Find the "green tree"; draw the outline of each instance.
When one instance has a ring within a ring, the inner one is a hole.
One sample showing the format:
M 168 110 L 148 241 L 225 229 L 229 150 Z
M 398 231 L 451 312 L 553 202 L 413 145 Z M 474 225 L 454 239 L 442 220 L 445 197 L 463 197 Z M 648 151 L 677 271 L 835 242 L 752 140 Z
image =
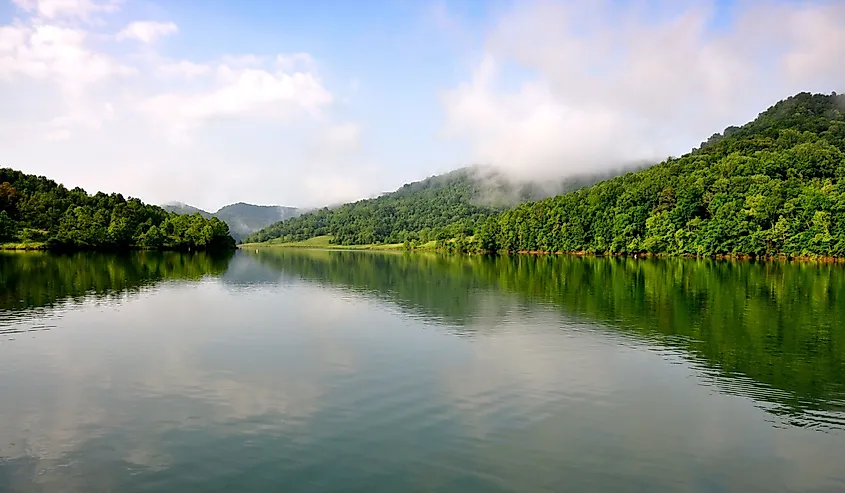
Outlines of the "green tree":
M 14 223 L 9 216 L 5 210 L 0 210 L 0 240 L 8 240 L 13 239 L 15 232 L 15 227 Z
M 0 207 L 3 239 L 8 240 L 33 241 L 46 241 L 50 248 L 70 250 L 89 249 L 128 249 L 143 248 L 166 249 L 231 249 L 235 245 L 225 224 L 215 218 L 205 219 L 200 216 L 181 219 L 175 214 L 170 214 L 159 207 L 145 204 L 134 198 L 125 199 L 120 193 L 90 195 L 78 187 L 70 190 L 46 178 L 22 173 L 8 168 L 0 168 Z

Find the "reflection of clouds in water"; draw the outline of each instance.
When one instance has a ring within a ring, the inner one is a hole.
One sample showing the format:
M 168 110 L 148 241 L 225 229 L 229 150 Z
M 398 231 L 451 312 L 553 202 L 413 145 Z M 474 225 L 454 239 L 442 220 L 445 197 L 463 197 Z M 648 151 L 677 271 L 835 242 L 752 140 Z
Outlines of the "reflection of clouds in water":
M 287 276 L 277 270 L 271 269 L 264 265 L 256 261 L 246 253 L 239 251 L 232 258 L 228 265 L 226 272 L 220 276 L 220 280 L 224 285 L 235 286 L 255 287 L 270 284 L 276 284 L 285 280 Z
M 635 339 L 563 317 L 552 307 L 546 309 L 536 306 L 527 313 L 518 301 L 498 298 L 499 311 L 496 317 L 476 317 L 469 330 L 488 336 L 473 339 L 464 358 L 441 368 L 439 383 L 445 405 L 454 403 L 453 418 L 462 423 L 466 446 L 493 468 L 510 477 L 565 474 L 555 463 L 577 470 L 579 477 L 607 475 L 609 470 L 619 478 L 643 478 L 661 476 L 679 491 L 691 491 L 719 475 L 728 478 L 727 484 L 744 485 L 747 491 L 759 491 L 761 473 L 796 491 L 832 487 L 841 471 L 841 438 L 792 427 L 772 433 L 770 420 L 750 399 L 715 393 L 703 380 L 699 369 L 688 363 L 677 364 Z M 538 458 L 527 470 L 510 470 L 514 453 Z M 796 449 L 788 437 L 800 435 L 804 449 Z
M 298 290 L 285 299 L 278 296 L 253 296 L 245 303 L 232 302 L 231 296 L 246 296 L 250 293 L 234 293 L 213 282 L 188 286 L 162 287 L 147 295 L 118 305 L 94 307 L 65 315 L 52 335 L 31 341 L 16 341 L 12 359 L 5 360 L 4 394 L 20 396 L 18 400 L 0 399 L 0 413 L 5 419 L 0 431 L 0 457 L 30 457 L 45 462 L 36 468 L 53 467 L 71 453 L 100 436 L 118 433 L 129 441 L 118 445 L 126 462 L 155 469 L 165 467 L 171 460 L 154 437 L 173 428 L 192 428 L 244 421 L 263 416 L 237 432 L 274 431 L 308 425 L 308 419 L 320 410 L 328 378 L 356 371 L 356 356 L 342 340 L 346 320 L 363 318 L 370 307 L 346 302 L 321 289 Z M 285 324 L 269 323 L 280 313 L 284 313 Z M 266 312 L 266 324 L 253 315 Z
M 495 302 L 499 310 L 496 317 L 479 316 L 468 330 L 487 336 L 473 339 L 463 360 L 453 360 L 450 365 L 439 368 L 442 385 L 447 399 L 455 402 L 467 412 L 466 419 L 471 420 L 473 428 L 483 435 L 500 424 L 497 419 L 511 419 L 515 421 L 544 419 L 554 404 L 565 406 L 567 402 L 587 398 L 599 404 L 607 396 L 620 390 L 619 383 L 613 376 L 614 368 L 622 363 L 623 350 L 607 346 L 604 340 L 587 330 L 579 331 L 576 337 L 565 336 L 549 328 L 562 325 L 560 315 L 537 308 L 528 316 L 515 301 L 496 296 Z M 596 345 L 601 345 L 602 358 L 595 359 Z M 496 408 L 500 404 L 508 408 Z
M 0 429 L 0 455 L 7 457 L 31 456 L 46 459 L 55 459 L 69 451 L 95 428 L 108 419 L 106 412 L 96 404 L 91 394 L 92 388 L 103 388 L 110 385 L 110 375 L 98 360 L 79 356 L 85 352 L 74 340 L 59 335 L 51 338 L 44 336 L 34 339 L 23 339 L 14 341 L 15 346 L 8 346 L 2 376 L 0 394 L 15 397 L 0 399 L 0 414 L 3 418 L 3 425 Z M 49 352 L 42 352 L 40 346 L 50 344 Z M 24 346 L 32 352 L 21 352 Z
M 342 373 L 354 373 L 357 367 L 356 354 L 344 343 L 344 339 L 361 337 L 360 327 L 349 327 L 361 320 L 366 320 L 367 314 L 380 308 L 370 300 L 329 289 L 319 288 L 309 285 L 302 285 L 299 290 L 305 293 L 301 310 L 301 318 L 304 326 L 308 327 L 309 333 L 317 343 L 321 361 Z

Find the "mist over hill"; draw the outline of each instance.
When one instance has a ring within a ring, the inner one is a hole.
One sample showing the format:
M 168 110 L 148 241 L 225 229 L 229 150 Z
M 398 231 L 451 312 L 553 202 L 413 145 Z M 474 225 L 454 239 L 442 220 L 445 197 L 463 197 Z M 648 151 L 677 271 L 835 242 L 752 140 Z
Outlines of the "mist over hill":
M 630 173 L 566 194 L 519 206 L 485 222 L 471 241 L 460 245 L 461 249 L 493 251 L 521 251 L 712 256 L 793 257 L 845 257 L 845 96 L 804 93 L 781 100 L 744 126 L 730 126 L 680 158 L 671 158 L 635 173 Z
M 213 214 L 198 208 L 189 205 L 181 202 L 174 202 L 166 204 L 160 206 L 167 211 L 179 214 L 192 215 L 190 214 L 198 213 L 202 216 L 207 218 L 212 217 Z
M 245 242 L 265 241 L 278 238 L 287 241 L 298 241 L 317 236 L 330 235 L 334 243 L 347 245 L 379 243 L 397 243 L 409 240 L 425 242 L 452 237 L 462 234 L 471 235 L 476 225 L 491 215 L 522 203 L 572 191 L 638 168 L 624 168 L 548 181 L 544 183 L 514 180 L 494 167 L 474 165 L 406 184 L 392 192 L 334 207 L 326 207 L 275 223 L 249 236 Z

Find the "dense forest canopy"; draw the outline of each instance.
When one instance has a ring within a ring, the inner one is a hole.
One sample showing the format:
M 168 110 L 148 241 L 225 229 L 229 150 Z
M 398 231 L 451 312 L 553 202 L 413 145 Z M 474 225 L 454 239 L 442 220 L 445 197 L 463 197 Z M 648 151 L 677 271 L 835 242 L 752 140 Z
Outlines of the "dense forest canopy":
M 571 193 L 522 205 L 487 220 L 473 240 L 458 242 L 461 249 L 521 251 L 668 254 L 672 255 L 845 256 L 845 96 L 801 93 L 776 104 L 744 127 L 730 127 L 722 134 L 713 135 L 701 148 L 638 172 L 626 174 Z
M 169 213 L 159 207 L 145 204 L 134 198 L 125 199 L 122 195 L 99 193 L 90 195 L 80 188 L 69 189 L 49 179 L 6 168 L 0 168 L 0 242 L 44 242 L 49 249 L 129 249 L 138 248 L 162 250 L 201 250 L 233 248 L 234 244 L 226 224 L 215 218 L 205 218 L 198 214 L 188 216 Z

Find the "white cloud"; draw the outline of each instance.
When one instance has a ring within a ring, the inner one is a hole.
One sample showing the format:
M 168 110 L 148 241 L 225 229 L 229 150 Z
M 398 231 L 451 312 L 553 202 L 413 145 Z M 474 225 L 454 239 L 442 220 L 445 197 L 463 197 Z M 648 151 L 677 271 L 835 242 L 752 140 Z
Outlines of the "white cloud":
M 158 65 L 157 69 L 160 74 L 169 77 L 176 77 L 193 78 L 208 74 L 211 70 L 210 66 L 206 64 L 195 63 L 189 61 L 184 60 L 177 62 L 166 62 Z
M 66 140 L 72 137 L 72 129 L 81 127 L 90 129 L 99 130 L 102 126 L 104 122 L 114 118 L 114 107 L 109 102 L 98 106 L 92 104 L 75 107 L 73 111 L 69 112 L 62 116 L 55 117 L 48 122 L 48 130 L 45 138 L 48 140 Z
M 65 17 L 84 19 L 88 19 L 92 14 L 99 13 L 108 13 L 115 12 L 118 8 L 118 1 L 107 1 L 97 2 L 90 0 L 11 0 L 15 5 L 27 12 L 31 12 L 47 19 L 54 19 Z
M 139 106 L 142 111 L 160 123 L 165 123 L 178 134 L 196 127 L 209 120 L 217 118 L 246 117 L 268 117 L 286 119 L 303 112 L 315 116 L 321 107 L 332 102 L 332 94 L 325 89 L 317 76 L 309 73 L 274 73 L 258 69 L 233 69 L 226 65 L 220 65 L 217 69 L 218 86 L 207 92 L 164 93 L 153 96 L 142 101 Z
M 300 179 L 300 185 L 308 193 L 310 206 L 329 206 L 357 200 L 368 196 L 371 192 L 369 185 L 359 172 L 341 169 L 326 173 L 307 172 Z
M 152 43 L 160 38 L 178 33 L 178 28 L 176 24 L 172 22 L 136 21 L 130 23 L 116 35 L 118 40 L 133 39 L 146 43 Z
M 710 29 L 714 12 L 701 6 L 670 6 L 676 10 L 657 16 L 609 0 L 602 2 L 524 2 L 502 16 L 487 36 L 484 55 L 469 81 L 443 94 L 448 134 L 468 140 L 476 160 L 496 165 L 521 177 L 549 177 L 682 153 L 728 125 L 743 123 L 777 100 L 803 90 L 828 92 L 843 89 L 845 70 L 838 60 L 845 59 L 845 5 L 821 3 L 785 4 L 742 4 L 733 24 L 716 31 Z
M 72 128 L 79 126 L 92 129 L 99 129 L 102 122 L 114 116 L 111 103 L 103 98 L 105 94 L 94 91 L 95 86 L 101 86 L 110 80 L 135 75 L 137 70 L 89 47 L 89 33 L 81 28 L 45 23 L 39 19 L 27 23 L 18 21 L 10 25 L 0 27 L 0 83 L 5 82 L 7 86 L 4 90 L 11 94 L 15 88 L 24 93 L 33 91 L 33 82 L 44 83 L 49 87 L 56 88 L 61 96 L 58 105 L 52 109 L 53 115 L 38 128 L 47 140 L 62 140 L 72 137 Z M 43 93 L 38 99 L 45 99 Z
M 29 32 L 29 30 L 24 26 L 13 24 L 14 25 L 0 26 L 0 53 L 7 54 L 26 44 Z
M 783 67 L 790 80 L 795 83 L 813 83 L 814 78 L 823 77 L 839 91 L 845 83 L 845 65 L 839 62 L 845 57 L 845 32 L 843 28 L 845 13 L 845 6 L 840 4 L 826 9 L 819 8 L 813 9 L 809 8 L 798 12 L 782 12 L 777 16 L 790 22 L 783 24 L 788 30 L 787 36 L 792 42 L 791 47 L 785 53 L 782 60 Z M 753 19 L 748 19 L 747 23 L 754 23 Z
M 118 191 L 160 204 L 173 198 L 211 208 L 241 200 L 264 203 L 321 205 L 315 201 L 366 192 L 344 153 L 357 150 L 360 129 L 358 123 L 335 123 L 332 106 L 335 98 L 317 72 L 317 63 L 309 53 L 222 55 L 205 61 L 169 58 L 154 42 L 163 36 L 178 34 L 176 24 L 129 20 L 120 31 L 105 23 L 90 24 L 90 15 L 113 11 L 114 3 L 40 1 L 17 3 L 25 14 L 0 28 L 0 104 L 9 110 L 0 116 L 0 132 L 9 163 L 31 173 L 43 174 L 71 186 L 79 185 L 89 190 Z M 124 52 L 135 48 L 114 41 L 132 38 L 147 44 L 140 52 Z M 312 155 L 310 143 L 317 142 L 332 154 Z M 330 186 L 318 187 L 319 177 L 333 176 Z
M 0 104 L 7 109 L 0 117 L 5 159 L 9 164 L 92 190 L 118 191 L 154 202 L 178 200 L 213 209 L 228 202 L 242 201 L 312 206 L 366 196 L 449 167 L 489 161 L 530 178 L 682 152 L 720 128 L 747 120 L 774 101 L 802 89 L 829 92 L 845 81 L 845 4 L 741 4 L 733 23 L 713 30 L 710 10 L 665 2 L 676 12 L 655 17 L 614 3 L 516 3 L 470 51 L 484 53 L 465 82 L 442 93 L 432 83 L 387 65 L 384 73 L 363 73 L 365 66 L 346 73 L 308 52 L 308 45 L 283 53 L 268 52 L 226 53 L 227 40 L 201 47 L 202 59 L 167 52 L 160 36 L 180 35 L 176 24 L 143 22 L 129 11 L 120 13 L 120 22 L 92 22 L 95 16 L 116 11 L 118 3 L 77 0 L 17 1 L 19 18 L 0 26 Z M 428 90 L 433 99 L 442 94 L 448 133 L 458 139 L 441 147 L 420 121 L 437 117 L 416 114 Z M 442 12 L 449 38 L 464 46 L 477 38 L 460 33 L 460 18 Z M 414 77 L 407 108 L 396 108 L 394 99 Z M 367 138 L 377 139 L 383 162 L 371 155 Z M 142 43 L 117 43 L 119 33 Z M 460 155 L 466 142 L 473 152 L 466 160 Z M 394 91 L 381 99 L 378 90 Z M 324 80 L 323 66 L 331 66 Z
M 355 123 L 345 123 L 343 124 L 333 125 L 326 128 L 320 138 L 320 147 L 329 148 L 337 152 L 349 152 L 357 149 L 360 142 L 361 128 L 359 124 Z
M 68 90 L 75 90 L 111 77 L 131 75 L 135 73 L 135 69 L 118 62 L 107 55 L 90 50 L 87 46 L 87 32 L 81 29 L 45 24 L 34 24 L 30 25 L 14 24 L 0 29 L 0 78 L 8 79 L 17 76 L 35 79 L 50 80 Z
M 473 144 L 475 162 L 489 164 L 510 171 L 515 178 L 528 180 L 558 173 L 560 169 L 587 170 L 609 163 L 616 165 L 633 157 L 657 156 L 648 146 L 654 139 L 640 131 L 633 120 L 605 108 L 586 109 L 561 103 L 546 81 L 534 81 L 525 84 L 517 91 L 498 91 L 495 84 L 500 72 L 499 64 L 489 55 L 483 60 L 470 82 L 450 92 L 444 99 L 449 115 L 447 130 L 451 136 L 469 137 Z M 630 138 L 616 142 L 610 147 L 605 140 L 608 135 L 621 135 L 627 133 Z

